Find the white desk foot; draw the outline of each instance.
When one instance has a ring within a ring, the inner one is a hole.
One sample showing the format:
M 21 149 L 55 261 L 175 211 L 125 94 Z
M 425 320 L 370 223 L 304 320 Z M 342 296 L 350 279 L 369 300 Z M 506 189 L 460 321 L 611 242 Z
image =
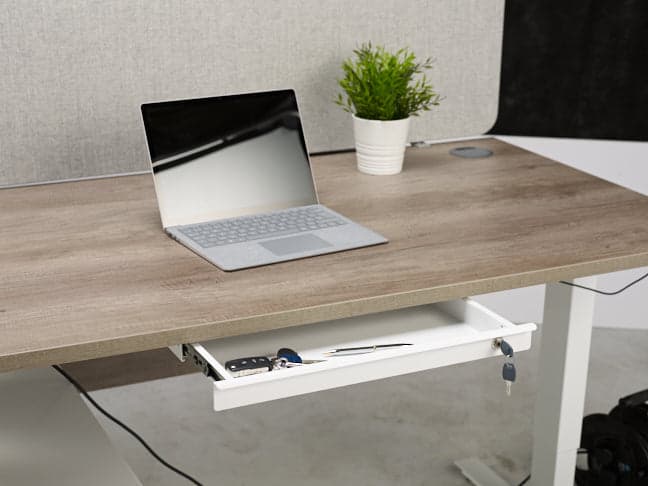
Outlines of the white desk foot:
M 568 486 L 574 484 L 577 449 L 579 448 L 585 398 L 595 294 L 589 291 L 558 283 L 547 284 L 540 354 L 538 387 L 535 411 L 531 476 L 530 485 L 543 486 Z M 595 288 L 596 277 L 574 279 L 577 284 Z
M 45 368 L 4 373 L 0 374 L 0 485 L 45 486 L 59 485 L 72 486 L 142 486 L 139 481 L 126 463 L 115 450 L 102 428 L 74 388 L 62 377 L 50 368 Z
M 470 482 L 476 486 L 511 486 L 508 482 L 503 479 L 488 466 L 477 458 L 472 457 L 455 461 L 455 465 L 460 469 L 462 473 Z

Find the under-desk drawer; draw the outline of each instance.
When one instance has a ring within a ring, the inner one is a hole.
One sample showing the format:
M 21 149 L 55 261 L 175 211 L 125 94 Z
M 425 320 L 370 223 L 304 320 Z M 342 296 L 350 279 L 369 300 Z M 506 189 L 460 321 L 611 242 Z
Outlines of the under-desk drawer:
M 505 338 L 516 352 L 530 349 L 532 332 L 537 329 L 533 323 L 515 325 L 469 298 L 446 302 L 357 317 L 287 328 L 278 330 L 184 345 L 182 349 L 183 357 L 191 360 L 214 380 L 214 407 L 217 411 L 364 382 L 490 357 L 503 356 L 495 343 L 498 338 Z M 281 347 L 289 347 L 297 351 L 304 360 L 326 360 L 321 362 L 245 376 L 235 377 L 224 367 L 227 361 L 238 358 L 258 356 L 273 356 Z M 391 343 L 406 343 L 410 345 L 345 356 L 326 356 L 326 352 L 335 349 L 378 345 Z

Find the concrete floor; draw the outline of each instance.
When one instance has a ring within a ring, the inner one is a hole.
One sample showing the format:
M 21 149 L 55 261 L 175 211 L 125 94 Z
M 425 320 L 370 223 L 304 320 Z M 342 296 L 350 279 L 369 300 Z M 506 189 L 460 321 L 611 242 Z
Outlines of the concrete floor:
M 491 359 L 217 413 L 211 411 L 211 385 L 203 375 L 192 375 L 95 392 L 96 400 L 139 432 L 171 463 L 191 473 L 206 485 L 223 486 L 336 485 L 373 486 L 468 485 L 452 464 L 455 459 L 477 455 L 490 464 L 504 477 L 516 484 L 529 472 L 534 394 L 539 341 L 537 336 L 532 350 L 516 356 L 518 380 L 509 399 L 500 378 L 502 360 Z M 621 396 L 648 387 L 648 331 L 594 329 L 585 413 L 607 412 Z M 145 485 L 166 486 L 188 484 L 158 464 L 128 435 L 100 417 L 110 437 Z

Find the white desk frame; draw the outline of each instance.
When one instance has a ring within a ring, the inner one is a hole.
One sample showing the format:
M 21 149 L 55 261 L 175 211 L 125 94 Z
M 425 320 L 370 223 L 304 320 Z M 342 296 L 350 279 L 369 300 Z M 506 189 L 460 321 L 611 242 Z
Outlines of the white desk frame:
M 593 292 L 560 283 L 549 283 L 546 287 L 539 366 L 539 376 L 535 409 L 531 479 L 527 484 L 531 486 L 570 486 L 574 484 L 576 461 L 580 440 L 586 389 L 595 298 Z M 478 459 L 470 458 L 455 462 L 464 475 L 476 486 L 511 486 Z M 596 277 L 586 277 L 572 280 L 577 284 L 589 287 L 596 287 Z
M 51 368 L 39 368 L 5 373 L 0 375 L 0 485 L 22 486 L 142 486 L 133 471 L 113 446 L 103 429 L 75 388 Z
M 530 484 L 562 486 L 574 484 L 577 451 L 579 447 L 586 390 L 595 296 L 593 292 L 559 283 L 550 283 L 546 288 L 539 367 L 539 378 L 535 411 L 533 452 Z M 575 279 L 573 283 L 589 287 L 596 287 L 596 277 Z

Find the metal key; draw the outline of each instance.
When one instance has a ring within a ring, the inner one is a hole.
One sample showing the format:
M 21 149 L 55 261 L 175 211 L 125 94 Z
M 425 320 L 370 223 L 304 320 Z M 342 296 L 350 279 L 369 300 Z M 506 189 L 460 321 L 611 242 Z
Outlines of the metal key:
M 288 368 L 299 367 L 311 364 L 314 364 L 326 361 L 327 360 L 303 360 L 299 363 L 290 361 L 284 357 L 279 358 L 274 358 L 271 360 L 273 364 L 273 369 L 277 370 L 278 369 Z
M 516 378 L 516 369 L 514 363 L 510 362 L 506 362 L 503 366 L 502 371 L 502 377 L 505 382 L 507 396 L 511 396 L 511 385 L 515 382 Z

